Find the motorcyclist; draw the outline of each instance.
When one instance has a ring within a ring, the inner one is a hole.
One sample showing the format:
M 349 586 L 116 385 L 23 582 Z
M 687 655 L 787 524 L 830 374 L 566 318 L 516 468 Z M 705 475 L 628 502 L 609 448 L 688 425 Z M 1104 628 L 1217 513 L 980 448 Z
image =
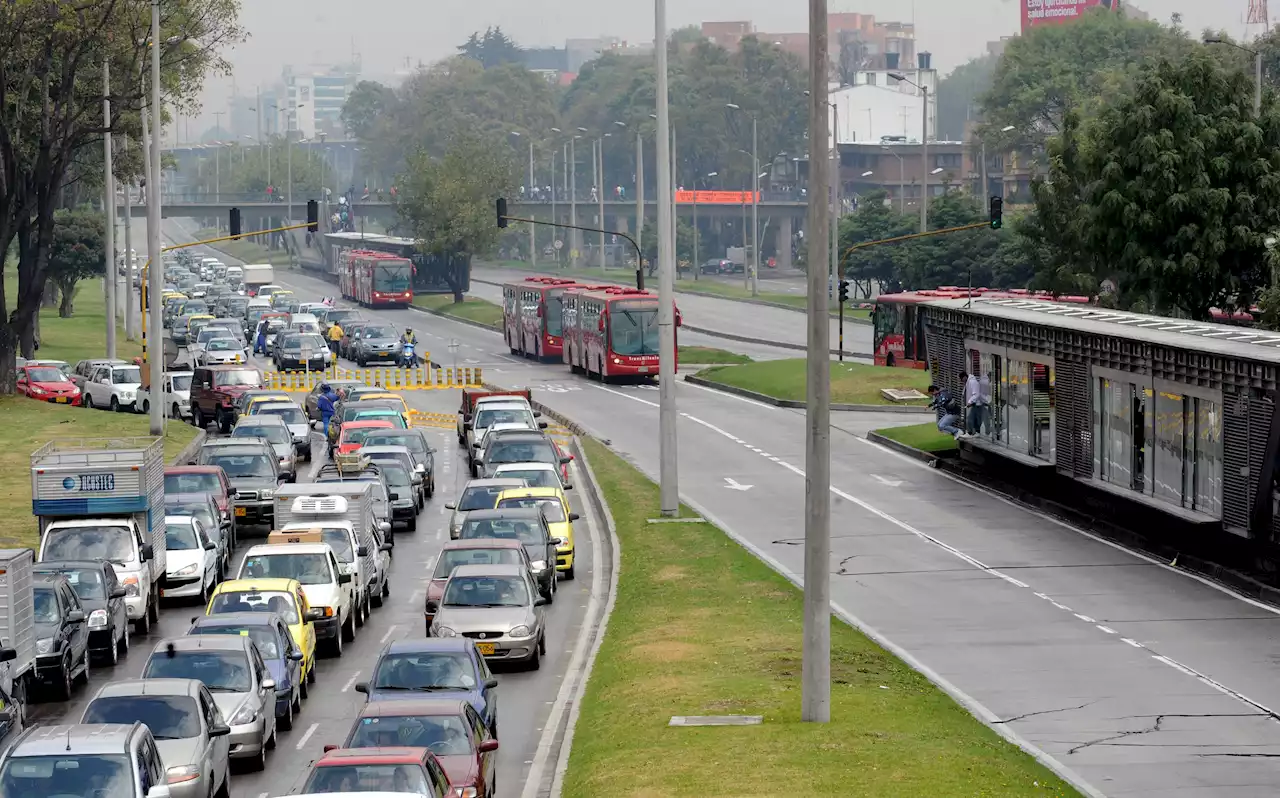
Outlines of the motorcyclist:
M 407 326 L 398 341 L 402 351 L 406 345 L 413 345 L 416 351 L 417 338 L 412 329 Z M 415 350 L 410 363 L 410 358 L 406 355 L 402 354 L 401 359 L 401 367 L 412 367 L 417 365 L 418 361 L 418 357 Z

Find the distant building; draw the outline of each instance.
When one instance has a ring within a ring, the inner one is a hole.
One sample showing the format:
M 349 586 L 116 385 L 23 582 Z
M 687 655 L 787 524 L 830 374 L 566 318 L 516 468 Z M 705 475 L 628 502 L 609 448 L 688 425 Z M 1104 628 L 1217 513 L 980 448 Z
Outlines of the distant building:
M 915 68 L 864 70 L 847 75 L 852 84 L 832 88 L 829 97 L 835 106 L 838 126 L 833 135 L 840 144 L 875 141 L 887 136 L 894 136 L 919 143 L 922 133 L 930 140 L 937 137 L 937 90 L 939 78 L 937 70 L 931 69 L 929 53 L 921 53 Z M 928 91 L 927 123 L 922 112 L 924 93 L 917 85 Z M 893 76 L 899 75 L 907 80 L 899 80 Z
M 852 83 L 846 77 L 860 71 L 892 69 L 899 63 L 912 64 L 916 59 L 914 24 L 898 22 L 877 22 L 872 15 L 853 13 L 832 13 L 828 15 L 829 49 L 834 78 L 846 83 Z M 807 62 L 809 39 L 808 32 L 781 33 L 757 31 L 751 21 L 715 21 L 701 23 L 703 37 L 729 50 L 736 50 L 743 38 L 753 35 L 762 41 L 774 44 Z
M 294 136 L 309 139 L 321 135 L 338 138 L 344 135 L 340 117 L 347 98 L 359 79 L 359 65 L 333 67 L 309 72 L 295 72 L 292 67 L 286 67 L 283 74 L 283 89 L 279 106 L 285 128 Z
M 930 141 L 928 145 L 928 170 L 921 162 L 921 148 L 918 141 L 906 142 L 887 139 L 882 141 L 862 141 L 840 145 L 840 176 L 842 196 L 854 200 L 875 190 L 885 190 L 892 205 L 906 212 L 918 207 L 923 191 L 922 175 L 928 172 L 929 196 L 938 197 L 953 189 L 973 190 L 972 176 L 977 170 L 965 142 L 949 141 Z
M 650 56 L 654 53 L 651 41 L 633 44 L 616 37 L 603 36 L 589 39 L 568 39 L 565 46 L 566 60 L 564 71 L 575 74 L 581 71 L 582 66 L 608 52 L 621 55 Z

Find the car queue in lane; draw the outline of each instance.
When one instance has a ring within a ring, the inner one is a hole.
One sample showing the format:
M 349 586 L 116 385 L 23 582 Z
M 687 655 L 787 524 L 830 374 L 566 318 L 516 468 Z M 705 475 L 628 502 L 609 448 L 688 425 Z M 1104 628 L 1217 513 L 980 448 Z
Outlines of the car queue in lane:
M 278 774 L 248 775 L 228 763 L 239 758 L 250 773 L 265 765 L 282 733 L 296 726 L 313 680 L 328 669 L 317 658 L 342 656 L 341 645 L 317 656 L 315 628 L 328 620 L 331 609 L 338 620 L 337 640 L 352 644 L 371 614 L 390 594 L 391 523 L 412 532 L 439 486 L 452 499 L 458 486 L 437 471 L 439 457 L 426 431 L 403 425 L 378 426 L 366 441 L 352 441 L 358 457 L 303 468 L 297 431 L 283 418 L 293 450 L 284 452 L 285 443 L 245 432 L 290 414 L 281 412 L 289 404 L 308 422 L 312 404 L 303 409 L 288 395 L 243 406 L 219 406 L 192 419 L 217 424 L 196 465 L 166 472 L 166 539 L 173 554 L 164 585 L 183 585 L 165 596 L 167 607 L 186 593 L 206 611 L 187 628 L 173 616 L 191 612 L 167 611 L 149 622 L 161 636 L 142 675 L 177 684 L 169 689 L 194 701 L 195 715 L 169 714 L 169 721 L 186 730 L 199 729 L 192 737 L 173 737 L 174 728 L 150 735 L 164 762 L 163 774 L 171 795 L 224 794 L 233 780 L 252 779 L 273 795 L 286 792 Z M 498 679 L 488 668 L 504 659 L 520 659 L 536 670 L 550 638 L 573 619 L 548 617 L 543 607 L 555 595 L 556 539 L 546 518 L 536 510 L 525 525 L 511 524 L 524 508 L 515 508 L 494 534 L 513 538 L 470 538 L 454 548 L 467 570 L 449 592 L 449 576 L 433 556 L 400 587 L 407 595 L 418 588 L 413 609 L 401 603 L 392 616 L 421 612 L 434 599 L 434 616 L 452 613 L 459 619 L 452 625 L 437 624 L 438 637 L 395 641 L 393 623 L 379 642 L 387 644 L 385 658 L 400 650 L 395 669 L 375 666 L 370 682 L 345 687 L 365 691 L 369 704 L 357 726 L 376 716 L 384 734 L 371 740 L 384 742 L 392 731 L 398 740 L 439 754 L 417 752 L 427 785 L 438 786 L 443 772 L 451 794 L 494 796 L 500 772 L 517 779 L 524 766 L 499 760 L 497 733 Z M 319 528 L 319 541 L 269 539 L 245 552 L 242 544 L 252 522 L 275 528 L 282 493 L 310 487 L 315 494 L 350 489 L 352 483 L 367 483 L 366 494 L 378 488 L 387 500 L 365 527 L 369 539 L 345 546 L 331 530 L 315 527 L 314 518 L 288 522 L 297 539 Z M 251 357 L 243 364 L 197 367 L 194 374 L 208 373 L 208 388 L 222 387 L 226 395 L 255 392 L 242 372 L 255 369 Z M 108 617 L 107 629 L 95 629 L 97 640 L 109 635 L 111 655 L 99 644 L 92 653 L 113 665 L 130 633 L 130 624 L 110 618 L 109 606 L 91 607 L 94 617 Z M 513 695 L 507 728 L 526 751 L 538 707 Z M 344 617 L 341 600 L 307 597 L 320 585 L 345 588 L 372 575 Z M 227 664 L 219 646 L 192 638 L 212 634 L 232 635 L 249 654 L 240 667 Z M 52 702 L 32 709 L 32 724 L 73 723 L 84 714 Z M 535 566 L 519 539 L 533 528 L 550 547 Z M 373 708 L 390 694 L 416 697 L 425 703 L 387 712 Z M 134 698 L 129 681 L 116 681 L 100 694 L 124 705 Z M 370 396 L 369 409 L 379 400 L 403 418 L 408 408 L 402 397 Z M 448 664 L 461 650 L 473 659 L 474 672 L 460 674 Z M 22 776 L 0 759 L 0 787 Z M 384 786 L 403 786 L 404 768 L 390 768 Z M 484 615 L 483 630 L 471 631 L 462 617 Z M 116 588 L 107 588 L 103 605 L 124 603 Z M 326 770 L 349 756 L 331 752 L 322 759 Z M 185 757 L 177 749 L 202 752 L 190 762 L 168 761 Z M 86 645 L 81 679 L 89 681 L 89 649 Z M 293 595 L 290 607 L 274 601 L 273 593 Z M 71 567 L 74 562 L 40 563 L 45 570 Z M 394 502 L 407 499 L 410 513 L 395 513 Z M 274 585 L 275 571 L 288 576 L 292 585 Z M 24 737 L 14 733 L 20 744 L 6 757 L 22 756 Z M 510 642 L 529 638 L 514 658 Z M 234 705 L 216 699 L 220 693 L 236 694 Z M 357 569 L 371 555 L 383 565 Z M 236 373 L 236 377 L 219 387 L 219 373 Z M 300 751 L 317 729 L 315 723 L 297 746 Z M 328 469 L 334 479 L 306 483 Z M 546 572 L 552 576 L 549 598 L 543 586 Z M 255 576 L 252 569 L 262 565 L 271 576 Z M 176 739 L 195 741 L 185 746 L 162 744 Z M 160 703 L 183 703 L 167 693 Z M 202 697 L 201 685 L 215 699 L 211 704 Z M 349 725 L 356 717 L 326 719 Z M 309 423 L 304 442 L 315 445 Z M 428 582 L 443 588 L 429 597 Z M 306 789 L 323 787 L 312 776 Z M 352 392 L 352 404 L 360 404 L 359 390 Z M 532 482 L 521 479 L 514 486 L 527 488 Z M 511 567 L 510 551 L 521 552 Z M 234 589 L 241 580 L 257 583 Z M 375 551 L 361 543 L 378 541 Z M 360 743 L 354 728 L 349 741 Z M 151 722 L 161 726 L 156 709 Z M 323 554 L 317 567 L 313 554 Z

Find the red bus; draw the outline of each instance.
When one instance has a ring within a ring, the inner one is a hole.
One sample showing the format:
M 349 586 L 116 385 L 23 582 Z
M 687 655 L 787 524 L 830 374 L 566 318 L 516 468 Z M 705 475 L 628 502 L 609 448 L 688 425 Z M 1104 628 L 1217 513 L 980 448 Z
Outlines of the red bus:
M 571 291 L 569 302 L 565 304 L 563 324 L 566 340 L 567 363 L 573 371 L 598 376 L 603 382 L 615 377 L 638 376 L 657 376 L 659 369 L 658 299 L 656 294 L 633 288 L 611 286 L 606 289 Z M 680 313 L 676 310 L 675 325 L 680 326 Z
M 340 253 L 338 267 L 339 286 L 343 297 L 369 307 L 403 307 L 411 304 L 413 297 L 413 264 L 409 259 L 385 253 L 368 250 L 350 250 Z
M 511 353 L 539 359 L 561 360 L 563 348 L 562 300 L 565 290 L 580 285 L 571 279 L 537 276 L 505 284 L 503 290 L 504 334 Z
M 1053 296 L 1046 292 L 1035 292 L 1024 289 L 997 291 L 986 288 L 967 288 L 950 286 L 933 289 L 880 295 L 876 297 L 873 312 L 873 352 L 875 365 L 922 369 L 929 368 L 926 336 L 924 326 L 924 314 L 920 313 L 918 305 L 932 300 L 961 299 L 968 297 L 1005 298 L 1023 298 L 1075 304 L 1087 304 L 1091 302 L 1089 296 Z

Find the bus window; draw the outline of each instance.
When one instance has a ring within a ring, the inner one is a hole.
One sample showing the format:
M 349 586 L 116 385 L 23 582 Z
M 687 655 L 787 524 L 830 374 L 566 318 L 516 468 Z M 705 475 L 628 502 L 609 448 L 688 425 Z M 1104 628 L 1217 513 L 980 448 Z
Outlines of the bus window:
M 920 315 L 916 307 L 908 305 L 901 308 L 901 324 L 898 325 L 904 336 L 903 359 L 912 360 L 917 359 L 916 346 L 916 318 Z

